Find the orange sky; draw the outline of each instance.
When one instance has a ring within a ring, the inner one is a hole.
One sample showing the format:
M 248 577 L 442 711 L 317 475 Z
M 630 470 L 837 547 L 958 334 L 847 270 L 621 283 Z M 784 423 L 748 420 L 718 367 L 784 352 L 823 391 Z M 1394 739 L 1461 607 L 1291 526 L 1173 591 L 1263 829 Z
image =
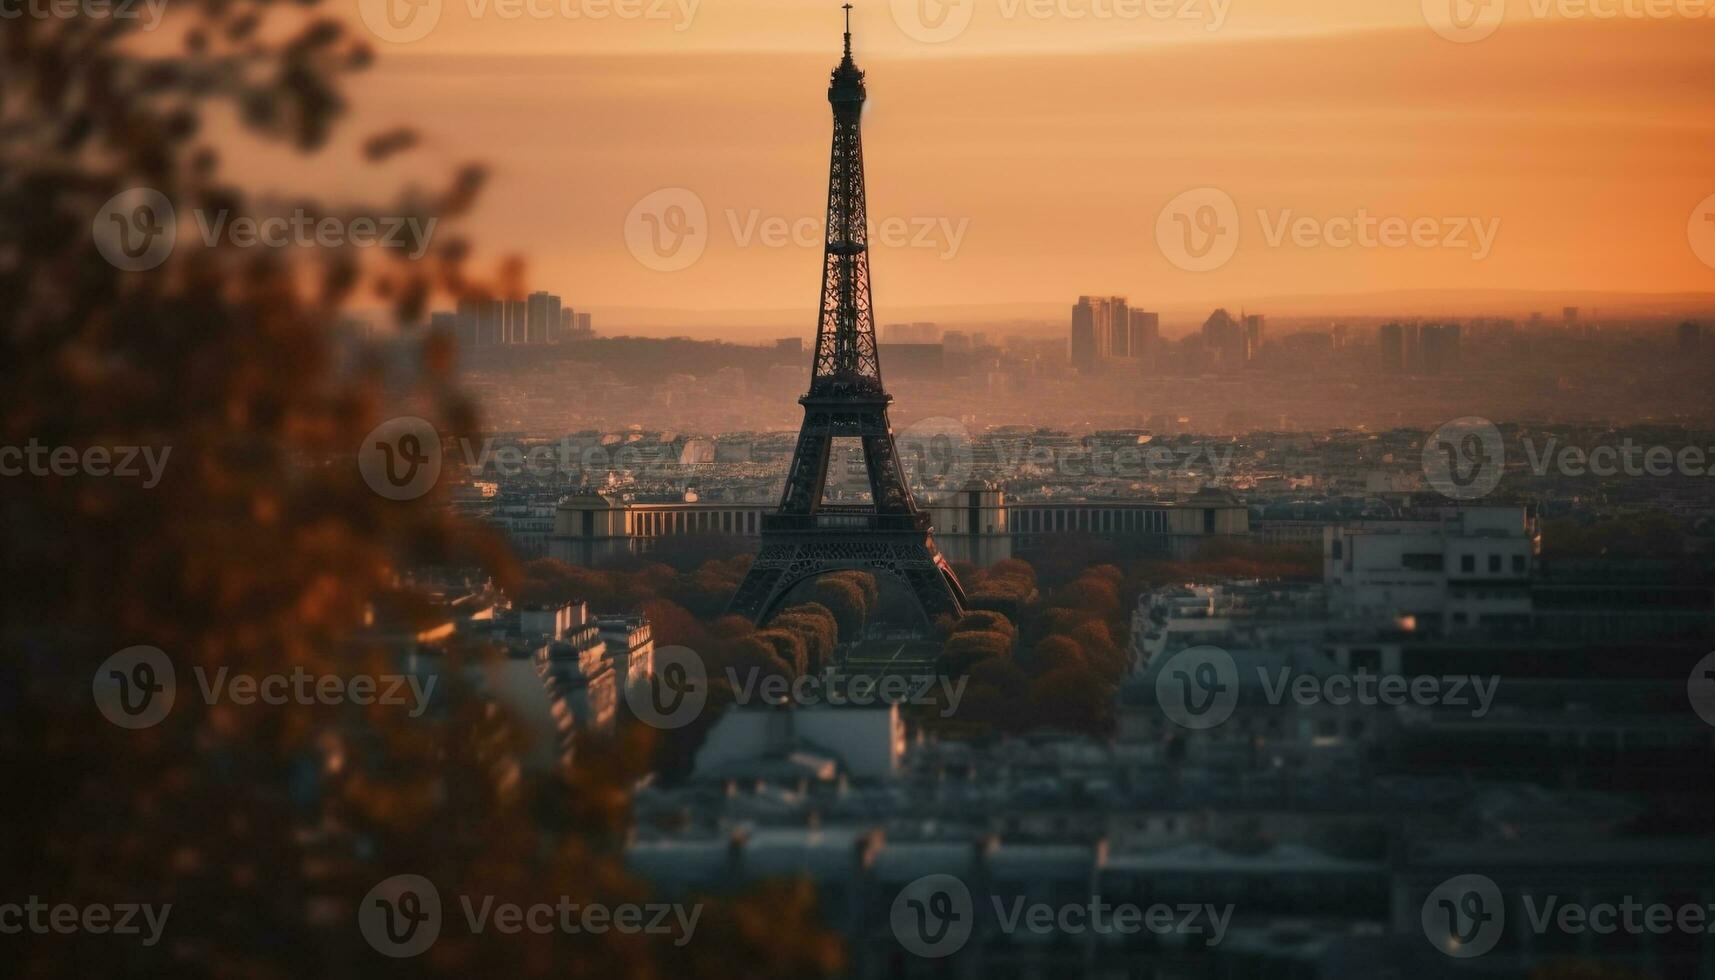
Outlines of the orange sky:
M 858 59 L 870 76 L 865 138 L 872 219 L 893 219 L 898 242 L 874 248 L 875 295 L 881 323 L 979 304 L 1069 305 L 1079 293 L 1124 293 L 1143 306 L 1236 305 L 1257 297 L 1398 290 L 1589 289 L 1642 292 L 1715 291 L 1715 270 L 1694 252 L 1695 212 L 1715 187 L 1715 18 L 1535 17 L 1548 0 L 1508 0 L 1508 19 L 1483 40 L 1457 44 L 1430 30 L 1418 0 L 973 0 L 943 9 L 937 0 L 868 0 L 855 13 Z M 471 229 L 481 251 L 525 254 L 533 281 L 614 324 L 810 318 L 815 305 L 830 120 L 824 87 L 840 41 L 837 4 L 770 0 L 536 0 L 538 16 L 501 17 L 499 0 L 440 0 L 440 18 L 426 38 L 378 45 L 382 63 L 355 90 L 354 127 L 309 166 L 247 163 L 256 181 L 365 192 L 472 157 L 490 163 L 495 178 Z M 1482 255 L 1473 246 L 1341 248 L 1269 237 L 1282 220 L 1355 218 L 1361 211 L 1380 218 L 1433 219 L 1449 233 L 1467 218 L 1494 231 Z M 1177 268 L 1157 243 L 1157 218 L 1176 194 L 1197 187 L 1217 187 L 1235 203 L 1240 234 L 1231 260 L 1207 273 Z M 627 219 L 640 199 L 665 187 L 688 189 L 708 213 L 697 261 L 675 272 L 649 268 L 626 243 Z M 427 139 L 411 161 L 363 175 L 350 163 L 359 134 L 397 123 L 415 124 Z M 662 18 L 591 20 L 586 14 L 628 3 Z M 760 234 L 769 221 L 797 229 L 802 243 L 767 244 Z M 943 42 L 925 43 L 908 34 L 947 29 L 968 12 L 969 26 Z M 1137 10 L 1187 11 L 1188 21 Z

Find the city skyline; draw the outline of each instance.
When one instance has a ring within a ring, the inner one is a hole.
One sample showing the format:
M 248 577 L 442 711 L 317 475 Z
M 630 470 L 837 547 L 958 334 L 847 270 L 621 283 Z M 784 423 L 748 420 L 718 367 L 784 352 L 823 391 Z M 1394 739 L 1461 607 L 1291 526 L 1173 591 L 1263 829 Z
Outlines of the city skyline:
M 1016 57 L 985 54 L 978 28 L 943 46 L 912 42 L 882 5 L 857 10 L 859 55 L 889 93 L 871 108 L 871 193 L 876 220 L 896 221 L 895 246 L 875 249 L 888 286 L 876 296 L 881 320 L 950 319 L 936 309 L 1058 305 L 1063 294 L 1128 294 L 1164 311 L 1279 298 L 1436 291 L 1421 310 L 1380 304 L 1375 314 L 1434 315 L 1484 293 L 1515 290 L 1704 295 L 1715 286 L 1715 272 L 1690 241 L 1697 209 L 1715 191 L 1696 123 L 1715 107 L 1707 51 L 1715 24 L 1691 21 L 1513 22 L 1479 44 L 1451 43 L 1420 22 L 1356 28 L 1325 10 L 1271 34 L 1135 40 L 1132 50 Z M 804 271 L 817 263 L 821 148 L 813 138 L 820 58 L 791 51 L 751 51 L 726 30 L 737 11 L 683 31 L 701 47 L 506 56 L 462 36 L 450 4 L 444 28 L 418 43 L 389 45 L 352 113 L 358 131 L 405 123 L 421 130 L 420 161 L 386 168 L 374 181 L 467 158 L 486 161 L 497 179 L 469 225 L 480 259 L 527 254 L 529 288 L 556 282 L 617 329 L 700 334 L 760 317 L 784 324 L 815 301 Z M 1235 255 L 1217 270 L 1178 269 L 1155 240 L 1158 218 L 1178 194 L 1207 186 L 1233 199 L 1242 235 Z M 673 187 L 692 193 L 706 214 L 703 249 L 692 264 L 669 272 L 647 267 L 627 247 L 627 221 L 648 196 Z M 1325 223 L 1376 218 L 1449 220 L 1434 247 L 1335 247 Z M 540 32 L 484 21 L 495 41 L 523 45 Z M 257 163 L 256 179 L 288 186 L 309 176 Z M 323 152 L 331 165 L 356 151 L 356 136 Z M 1304 216 L 1323 224 L 1300 240 L 1291 224 Z M 512 151 L 529 132 L 531 153 Z

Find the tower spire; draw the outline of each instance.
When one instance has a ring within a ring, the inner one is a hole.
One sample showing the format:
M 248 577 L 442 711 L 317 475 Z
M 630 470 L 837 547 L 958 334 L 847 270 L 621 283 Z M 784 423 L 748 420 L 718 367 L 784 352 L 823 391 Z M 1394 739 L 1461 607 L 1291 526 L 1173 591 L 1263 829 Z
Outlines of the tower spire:
M 844 54 L 846 60 L 850 60 L 852 56 L 851 39 L 851 12 L 853 6 L 850 2 L 843 4 L 843 9 L 845 13 Z

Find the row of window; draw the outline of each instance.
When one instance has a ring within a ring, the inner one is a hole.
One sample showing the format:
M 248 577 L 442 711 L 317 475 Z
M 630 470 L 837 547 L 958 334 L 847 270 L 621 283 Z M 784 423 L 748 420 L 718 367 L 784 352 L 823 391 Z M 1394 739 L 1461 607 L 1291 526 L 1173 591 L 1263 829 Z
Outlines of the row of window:
M 1527 557 L 1522 554 L 1513 554 L 1511 558 L 1511 573 L 1517 575 L 1524 575 L 1527 570 Z M 1500 574 L 1503 570 L 1503 560 L 1505 556 L 1498 554 L 1488 554 L 1487 559 L 1487 572 L 1491 574 Z M 1474 573 L 1477 568 L 1477 556 L 1473 554 L 1462 554 L 1460 558 L 1460 572 L 1465 573 Z
M 1163 534 L 1168 533 L 1168 511 L 1162 510 L 1114 509 L 1116 510 L 1067 509 L 1019 509 L 1014 511 L 1014 531 L 1027 532 L 1073 531 Z M 631 511 L 629 516 L 632 534 L 647 537 L 694 533 L 758 534 L 759 511 Z M 594 514 L 586 511 L 586 525 Z
M 1054 531 L 1074 531 L 1165 534 L 1168 530 L 1168 512 L 1163 510 L 1119 509 L 1040 509 L 1014 508 L 1013 513 L 1014 530 L 1027 533 Z
M 693 533 L 758 534 L 759 511 L 706 511 L 634 511 L 629 515 L 633 534 L 649 537 Z

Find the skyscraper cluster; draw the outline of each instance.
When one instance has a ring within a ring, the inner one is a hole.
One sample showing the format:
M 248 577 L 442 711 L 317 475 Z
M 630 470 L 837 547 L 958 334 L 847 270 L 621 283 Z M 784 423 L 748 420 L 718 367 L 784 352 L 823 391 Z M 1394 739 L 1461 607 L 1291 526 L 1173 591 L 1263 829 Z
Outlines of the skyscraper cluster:
M 560 296 L 544 291 L 538 291 L 521 300 L 480 299 L 468 298 L 460 300 L 456 312 L 439 312 L 431 316 L 431 328 L 451 331 L 462 347 L 478 347 L 557 344 L 594 337 L 590 313 L 578 312 L 563 303 Z
M 1384 370 L 1390 373 L 1437 374 L 1456 368 L 1460 364 L 1462 329 L 1459 324 L 1443 324 L 1389 323 L 1379 329 L 1378 340 Z
M 1159 314 L 1132 309 L 1126 297 L 1081 296 L 1072 311 L 1071 340 L 1071 360 L 1076 369 L 1084 373 L 1094 373 L 1115 362 L 1132 362 L 1144 365 L 1151 360 L 1159 340 Z

